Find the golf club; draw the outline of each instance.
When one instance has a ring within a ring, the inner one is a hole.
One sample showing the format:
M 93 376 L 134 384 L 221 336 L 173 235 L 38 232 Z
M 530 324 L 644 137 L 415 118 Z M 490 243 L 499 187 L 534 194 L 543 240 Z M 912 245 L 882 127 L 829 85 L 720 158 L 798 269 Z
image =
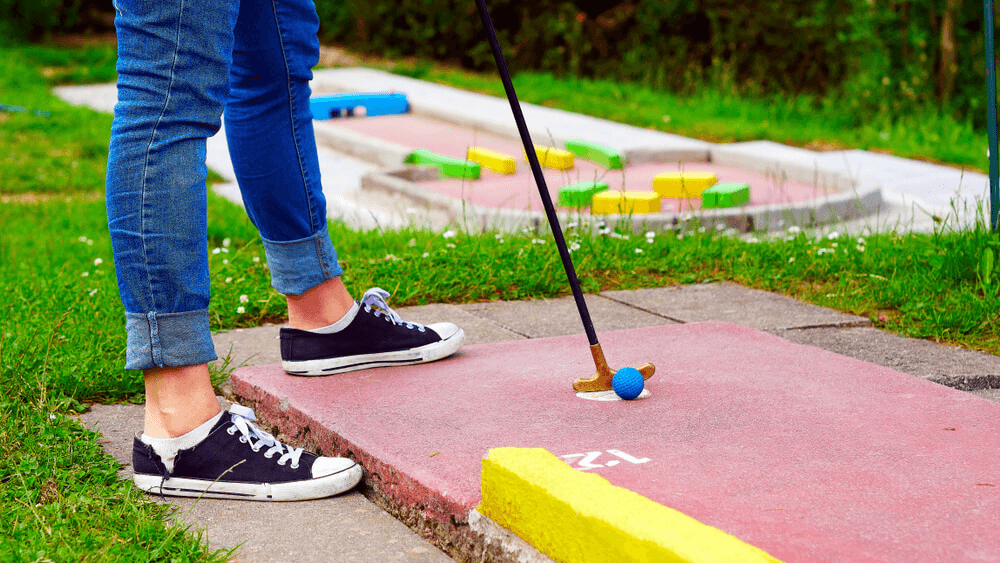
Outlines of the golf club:
M 524 148 L 526 156 L 530 166 L 565 270 L 568 278 L 577 307 L 587 335 L 596 369 L 596 376 L 589 378 L 581 378 L 574 381 L 573 386 L 576 391 L 603 391 L 612 389 L 612 381 L 615 371 L 609 368 L 596 335 L 589 313 L 549 192 L 514 89 L 485 0 L 475 0 L 487 34 L 498 69 Z M 637 368 L 645 379 L 650 379 L 656 368 L 650 363 L 646 363 Z

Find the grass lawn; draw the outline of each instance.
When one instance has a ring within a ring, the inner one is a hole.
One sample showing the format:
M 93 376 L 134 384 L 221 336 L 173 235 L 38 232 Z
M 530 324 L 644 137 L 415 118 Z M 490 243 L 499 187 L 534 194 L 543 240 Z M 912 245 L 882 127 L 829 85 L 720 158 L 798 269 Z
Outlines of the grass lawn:
M 0 50 L 0 103 L 50 110 L 50 117 L 0 112 L 0 197 L 0 223 L 5 227 L 0 242 L 0 468 L 0 507 L 6 516 L 0 526 L 0 559 L 19 561 L 54 560 L 219 560 L 227 554 L 208 552 L 195 533 L 174 527 L 164 517 L 167 511 L 115 478 L 115 462 L 101 451 L 95 437 L 71 417 L 92 402 L 142 401 L 141 376 L 123 371 L 124 330 L 105 218 L 103 182 L 110 117 L 67 105 L 48 93 L 53 83 L 107 75 L 110 63 L 99 48 L 81 51 L 36 47 Z M 877 326 L 903 335 L 942 340 L 1000 355 L 1000 242 L 983 228 L 961 232 L 873 234 L 860 239 L 790 230 L 770 236 L 743 237 L 710 230 L 686 229 L 646 233 L 615 230 L 613 224 L 599 230 L 565 225 L 578 272 L 586 292 L 730 280 L 871 318 Z M 357 295 L 374 284 L 393 292 L 392 304 L 453 303 L 555 296 L 569 293 L 552 238 L 545 232 L 467 234 L 416 229 L 356 232 L 334 222 L 330 229 L 346 270 L 345 283 Z M 217 331 L 284 319 L 284 300 L 269 287 L 267 266 L 258 237 L 240 208 L 216 197 L 209 198 L 209 249 L 213 285 L 212 326 Z

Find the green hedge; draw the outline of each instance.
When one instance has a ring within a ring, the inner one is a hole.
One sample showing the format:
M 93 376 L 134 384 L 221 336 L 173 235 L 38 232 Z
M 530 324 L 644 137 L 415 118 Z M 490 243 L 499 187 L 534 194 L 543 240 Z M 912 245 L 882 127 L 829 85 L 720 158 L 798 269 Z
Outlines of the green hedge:
M 564 75 L 624 79 L 682 93 L 707 84 L 747 93 L 768 95 L 806 94 L 826 103 L 841 104 L 861 120 L 873 113 L 901 114 L 916 107 L 937 106 L 960 117 L 971 116 L 982 126 L 985 68 L 983 5 L 977 1 L 833 0 L 780 0 L 756 6 L 743 0 L 628 0 L 596 15 L 580 8 L 593 2 L 557 0 L 516 1 L 496 0 L 488 3 L 512 70 L 537 70 Z M 485 70 L 493 66 L 473 0 L 317 0 L 323 39 L 389 57 L 414 55 L 459 63 L 467 68 Z M 942 30 L 953 29 L 954 65 L 942 78 Z M 945 11 L 952 11 L 951 25 L 946 25 Z
M 984 127 L 985 60 L 983 4 L 977 0 L 777 0 L 763 5 L 739 0 L 491 0 L 489 6 L 513 71 L 530 70 L 566 75 L 635 81 L 681 93 L 707 85 L 755 95 L 806 95 L 818 103 L 835 104 L 860 122 L 874 115 L 900 115 L 917 108 L 936 108 Z M 316 0 L 323 40 L 390 57 L 413 55 L 458 63 L 470 69 L 492 70 L 493 64 L 473 0 Z M 98 21 L 93 14 L 112 11 L 110 0 L 0 0 L 0 42 L 27 38 L 38 39 L 56 31 L 78 31 Z
M 0 0 L 0 46 L 15 44 L 31 40 L 43 39 L 54 33 L 58 33 L 103 30 L 108 27 L 105 15 L 113 11 L 112 0 Z

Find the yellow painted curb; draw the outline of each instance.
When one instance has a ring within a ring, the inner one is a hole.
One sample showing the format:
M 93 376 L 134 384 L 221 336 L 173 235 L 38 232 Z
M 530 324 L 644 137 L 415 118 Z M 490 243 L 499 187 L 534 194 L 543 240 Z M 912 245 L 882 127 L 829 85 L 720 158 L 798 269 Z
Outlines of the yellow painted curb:
M 606 562 L 621 563 L 625 561 L 749 563 L 779 561 L 767 553 L 724 532 L 628 490 L 613 485 L 598 475 L 577 471 L 546 450 L 537 448 L 499 448 L 491 450 L 483 461 L 481 491 L 483 500 L 477 511 L 518 535 L 540 551 L 559 561 L 572 562 Z

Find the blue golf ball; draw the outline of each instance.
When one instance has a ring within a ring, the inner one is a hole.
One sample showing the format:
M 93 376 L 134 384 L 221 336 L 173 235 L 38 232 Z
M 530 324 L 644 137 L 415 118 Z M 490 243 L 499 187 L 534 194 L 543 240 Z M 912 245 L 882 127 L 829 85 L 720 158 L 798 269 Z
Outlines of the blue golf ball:
M 627 400 L 632 400 L 639 396 L 643 390 L 644 386 L 644 379 L 641 373 L 636 369 L 632 367 L 625 367 L 618 370 L 614 375 L 612 381 L 612 387 L 616 394 L 621 398 Z

